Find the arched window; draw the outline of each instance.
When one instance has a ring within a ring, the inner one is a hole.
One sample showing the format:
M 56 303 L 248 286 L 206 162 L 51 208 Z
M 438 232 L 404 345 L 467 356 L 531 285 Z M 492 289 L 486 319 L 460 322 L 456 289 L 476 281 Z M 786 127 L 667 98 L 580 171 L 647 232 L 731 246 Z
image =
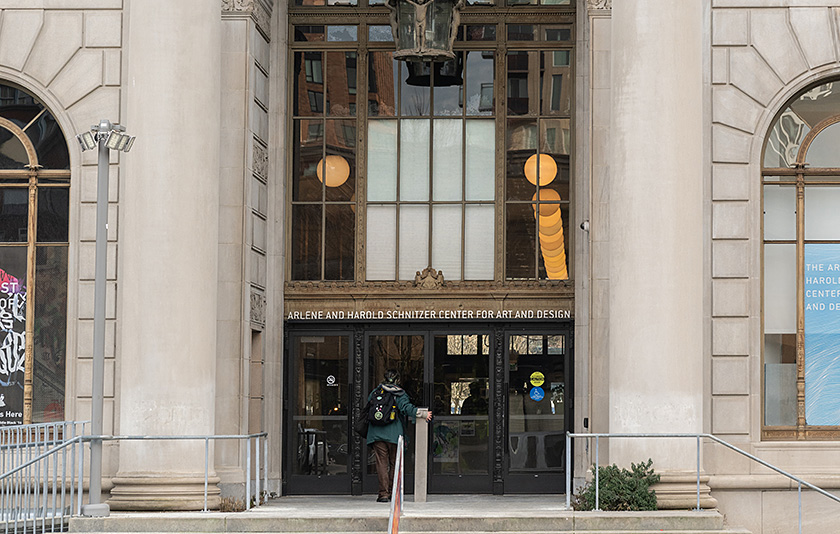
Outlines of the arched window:
M 764 437 L 782 439 L 828 439 L 840 436 L 840 81 L 829 81 L 810 87 L 793 98 L 775 120 L 765 144 L 763 160 L 763 304 L 764 348 L 763 353 Z
M 69 155 L 65 138 L 54 117 L 38 99 L 22 89 L 0 83 L 0 426 L 15 424 L 60 420 L 64 418 L 66 350 L 69 188 L 70 184 Z

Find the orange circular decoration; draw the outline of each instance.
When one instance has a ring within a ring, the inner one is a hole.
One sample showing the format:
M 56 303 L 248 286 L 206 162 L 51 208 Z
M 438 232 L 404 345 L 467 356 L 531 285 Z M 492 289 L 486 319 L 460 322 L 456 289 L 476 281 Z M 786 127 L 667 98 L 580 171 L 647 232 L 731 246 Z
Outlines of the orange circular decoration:
M 557 211 L 560 207 L 559 204 L 549 203 L 547 202 L 553 202 L 560 201 L 561 198 L 558 192 L 552 189 L 540 189 L 539 192 L 534 194 L 531 200 L 536 201 L 538 196 L 540 201 L 539 212 L 540 216 L 546 216 L 551 215 Z M 535 214 L 536 212 L 536 205 L 535 207 Z
M 345 183 L 349 177 L 350 173 L 350 167 L 346 159 L 341 156 L 335 155 L 329 155 L 319 161 L 316 170 L 317 177 L 320 181 L 324 182 L 324 170 L 326 170 L 326 180 L 325 185 L 328 187 L 338 187 Z
M 539 174 L 539 186 L 547 185 L 553 181 L 557 173 L 557 165 L 554 159 L 550 156 L 546 154 L 534 154 L 527 159 L 524 168 L 524 172 L 527 180 L 532 184 L 537 185 L 537 174 Z M 539 160 L 539 169 L 536 168 Z

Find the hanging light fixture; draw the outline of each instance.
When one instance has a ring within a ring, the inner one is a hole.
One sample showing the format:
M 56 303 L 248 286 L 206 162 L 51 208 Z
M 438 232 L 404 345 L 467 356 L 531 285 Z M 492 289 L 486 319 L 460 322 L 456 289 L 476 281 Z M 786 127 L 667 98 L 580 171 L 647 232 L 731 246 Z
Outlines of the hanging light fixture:
M 452 50 L 459 22 L 460 10 L 465 5 L 465 0 L 388 0 L 387 4 L 390 10 L 392 31 L 397 49 L 393 56 L 398 59 L 420 61 L 453 59 L 455 56 Z
M 319 161 L 316 168 L 316 175 L 321 182 L 324 182 L 327 187 L 338 187 L 344 184 L 350 176 L 350 167 L 346 159 L 338 155 L 329 155 Z

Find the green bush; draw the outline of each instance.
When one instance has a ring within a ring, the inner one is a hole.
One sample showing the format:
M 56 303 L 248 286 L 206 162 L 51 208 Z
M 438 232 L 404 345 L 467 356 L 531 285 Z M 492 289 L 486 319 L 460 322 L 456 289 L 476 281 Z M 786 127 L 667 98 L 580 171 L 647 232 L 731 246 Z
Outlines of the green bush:
M 660 476 L 654 473 L 652 466 L 653 462 L 650 458 L 646 463 L 635 464 L 631 463 L 631 470 L 621 469 L 615 465 L 599 466 L 599 509 L 606 511 L 630 511 L 657 510 L 656 493 L 648 487 L 660 481 Z M 574 510 L 591 510 L 595 509 L 594 465 L 592 471 L 592 480 L 583 487 L 574 495 L 573 506 Z

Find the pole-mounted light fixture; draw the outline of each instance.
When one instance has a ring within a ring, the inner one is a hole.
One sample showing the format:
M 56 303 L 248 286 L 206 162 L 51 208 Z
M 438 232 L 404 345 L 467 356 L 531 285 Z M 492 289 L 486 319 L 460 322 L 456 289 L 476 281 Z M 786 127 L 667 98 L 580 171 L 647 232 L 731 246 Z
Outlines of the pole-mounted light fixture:
M 466 0 L 388 0 L 387 4 L 390 9 L 392 33 L 396 44 L 395 58 L 410 61 L 439 61 L 454 58 L 453 47 L 459 23 L 460 11 Z
M 82 151 L 98 149 L 95 252 L 94 318 L 93 362 L 92 369 L 91 419 L 90 470 L 89 503 L 82 506 L 82 514 L 86 516 L 108 516 L 110 512 L 109 504 L 101 502 L 102 462 L 102 441 L 100 437 L 103 433 L 105 319 L 107 263 L 107 234 L 109 171 L 109 158 L 110 150 L 129 152 L 134 142 L 135 138 L 124 133 L 124 127 L 103 119 L 89 130 L 77 135 Z

